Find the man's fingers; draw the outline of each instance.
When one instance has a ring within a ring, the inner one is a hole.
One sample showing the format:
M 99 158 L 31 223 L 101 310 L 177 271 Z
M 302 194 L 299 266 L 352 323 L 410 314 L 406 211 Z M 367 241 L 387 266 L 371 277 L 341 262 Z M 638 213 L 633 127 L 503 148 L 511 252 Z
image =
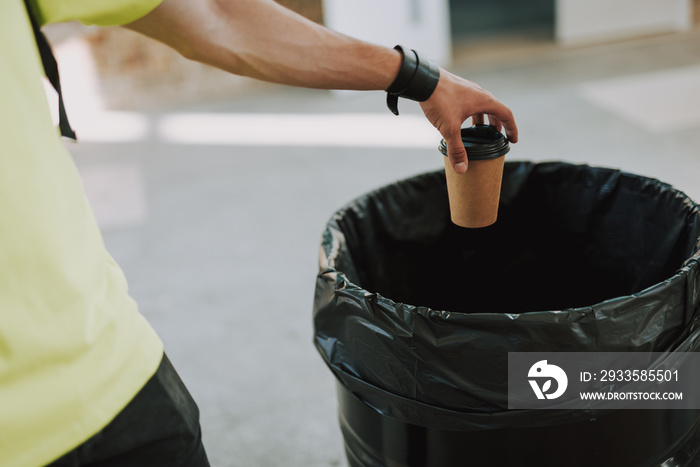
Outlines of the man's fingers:
M 499 102 L 502 107 L 501 111 L 496 116 L 495 112 L 493 115 L 502 125 L 505 130 L 506 135 L 510 143 L 517 143 L 518 139 L 518 131 L 512 111 L 506 106 Z
M 490 94 L 489 95 L 488 104 L 486 105 L 487 109 L 485 112 L 489 117 L 489 122 L 499 122 L 505 130 L 506 136 L 511 143 L 516 143 L 518 140 L 518 131 L 512 111 L 504 104 Z
M 502 129 L 502 124 L 500 120 L 495 116 L 493 115 L 489 115 L 489 125 L 493 127 L 498 131 L 500 132 Z
M 475 125 L 483 125 L 485 120 L 483 114 L 475 114 L 471 116 L 472 120 L 472 124 Z
M 506 135 L 510 143 L 517 143 L 518 139 L 518 130 L 514 120 L 507 121 L 509 122 L 504 121 L 502 122 L 504 127 L 506 131 Z

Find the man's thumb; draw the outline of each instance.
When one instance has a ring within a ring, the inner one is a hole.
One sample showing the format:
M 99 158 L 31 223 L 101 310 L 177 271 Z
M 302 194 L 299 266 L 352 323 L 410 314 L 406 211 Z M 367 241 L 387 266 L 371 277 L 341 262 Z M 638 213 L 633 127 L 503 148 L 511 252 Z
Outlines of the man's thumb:
M 449 139 L 446 138 L 447 150 L 448 157 L 455 172 L 460 174 L 466 172 L 468 167 L 468 160 L 466 151 L 461 139 L 459 131 L 456 136 Z

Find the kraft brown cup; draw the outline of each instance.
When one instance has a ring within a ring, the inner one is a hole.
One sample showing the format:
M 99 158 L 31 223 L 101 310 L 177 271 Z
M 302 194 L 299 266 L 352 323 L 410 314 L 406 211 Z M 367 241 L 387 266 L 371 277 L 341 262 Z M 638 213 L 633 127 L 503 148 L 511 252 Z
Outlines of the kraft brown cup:
M 459 226 L 469 228 L 477 228 L 486 227 L 495 223 L 497 219 L 502 179 L 505 159 L 505 155 L 509 150 L 509 144 L 504 135 L 491 126 L 485 125 L 477 125 L 461 130 L 462 141 L 465 147 L 469 161 L 467 173 L 457 174 L 454 170 L 447 156 L 447 150 L 445 140 L 441 141 L 440 152 L 445 155 L 444 160 L 451 219 L 453 223 Z
M 497 218 L 505 156 L 494 159 L 474 161 L 469 161 L 467 173 L 457 174 L 452 167 L 449 159 L 445 156 L 445 169 L 450 210 L 452 222 L 459 226 L 469 228 L 480 228 L 494 224 Z

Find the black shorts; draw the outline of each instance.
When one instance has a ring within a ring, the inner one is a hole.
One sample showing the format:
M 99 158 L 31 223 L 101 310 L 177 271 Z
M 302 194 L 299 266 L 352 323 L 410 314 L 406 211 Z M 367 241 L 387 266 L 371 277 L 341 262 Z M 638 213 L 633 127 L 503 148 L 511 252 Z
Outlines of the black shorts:
M 165 354 L 157 371 L 133 399 L 107 426 L 84 443 L 45 467 L 77 467 L 81 466 L 102 467 L 209 467 L 209 463 L 202 443 L 198 408 Z

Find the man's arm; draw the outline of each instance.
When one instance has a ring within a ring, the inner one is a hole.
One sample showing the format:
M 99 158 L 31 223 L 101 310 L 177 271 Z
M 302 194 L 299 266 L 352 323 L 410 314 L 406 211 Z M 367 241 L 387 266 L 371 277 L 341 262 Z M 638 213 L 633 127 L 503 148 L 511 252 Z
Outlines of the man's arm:
M 131 29 L 169 45 L 187 58 L 211 65 L 235 74 L 287 85 L 324 89 L 386 90 L 395 78 L 401 64 L 401 53 L 396 50 L 367 43 L 336 32 L 310 21 L 270 0 L 165 0 L 162 4 L 146 16 L 126 26 Z M 484 114 L 489 115 L 489 122 L 500 129 L 502 124 L 511 142 L 517 142 L 517 127 L 509 109 L 476 84 L 441 70 L 440 79 L 431 97 L 420 104 L 426 116 L 446 140 L 450 159 L 458 172 L 466 171 L 466 153 L 461 143 L 460 130 L 464 121 L 471 117 L 478 123 L 484 121 Z

